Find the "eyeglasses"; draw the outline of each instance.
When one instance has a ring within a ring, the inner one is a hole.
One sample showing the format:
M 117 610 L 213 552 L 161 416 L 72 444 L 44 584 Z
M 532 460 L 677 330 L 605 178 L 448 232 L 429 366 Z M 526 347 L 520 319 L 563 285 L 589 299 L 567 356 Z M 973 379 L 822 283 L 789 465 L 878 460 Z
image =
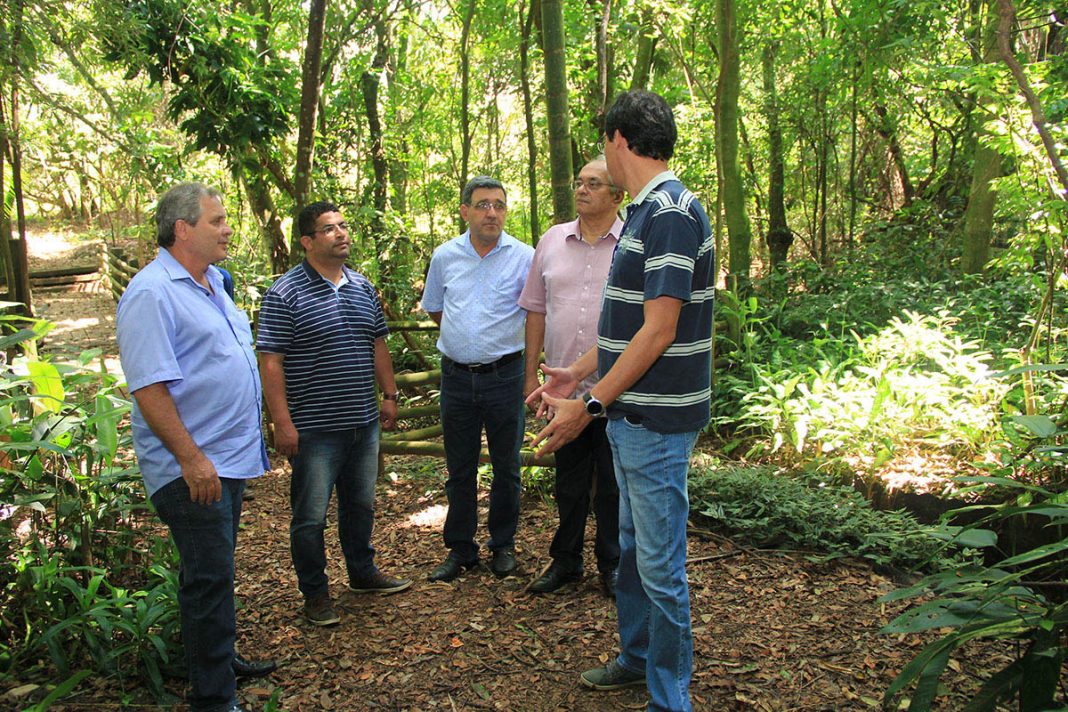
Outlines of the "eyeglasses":
M 329 223 L 319 228 L 312 231 L 314 233 L 320 233 L 320 232 L 329 237 L 334 235 L 339 231 L 348 232 L 349 227 L 346 222 L 342 222 L 338 223 L 332 224 Z
M 595 178 L 585 180 L 581 178 L 577 178 L 573 183 L 574 190 L 577 191 L 584 186 L 591 192 L 599 191 L 603 187 L 615 187 L 610 183 L 608 183 Z
M 483 200 L 476 203 L 471 206 L 482 212 L 488 212 L 491 208 L 499 212 L 503 212 L 507 210 L 507 204 L 502 201 L 497 201 Z

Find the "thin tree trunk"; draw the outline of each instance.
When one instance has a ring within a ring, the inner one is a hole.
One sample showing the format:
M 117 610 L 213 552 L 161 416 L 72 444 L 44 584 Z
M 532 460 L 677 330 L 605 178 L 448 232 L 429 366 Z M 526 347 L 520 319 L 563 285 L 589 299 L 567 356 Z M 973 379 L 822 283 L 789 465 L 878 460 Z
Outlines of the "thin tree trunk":
M 916 194 L 910 178 L 905 160 L 904 152 L 898 139 L 896 124 L 890 119 L 887 107 L 882 104 L 878 104 L 874 107 L 879 120 L 876 124 L 876 129 L 879 134 L 887 143 L 893 165 L 899 177 L 903 196 L 904 206 L 911 205 Z
M 563 0 L 542 0 L 542 29 L 544 52 L 545 82 L 548 122 L 550 169 L 553 203 L 553 223 L 560 223 L 571 219 L 574 214 L 574 195 L 571 185 L 574 178 L 569 123 L 563 8 Z
M 11 73 L 10 96 L 10 111 L 7 124 L 9 131 L 8 137 L 12 175 L 12 186 L 16 212 L 18 239 L 9 242 L 14 274 L 9 291 L 14 301 L 24 303 L 27 316 L 33 314 L 31 289 L 29 275 L 28 252 L 25 211 L 23 197 L 19 110 L 19 46 L 22 38 L 23 0 L 13 0 L 14 11 L 10 21 L 11 35 L 11 43 L 10 66 L 16 70 Z
M 996 204 L 996 193 L 993 189 L 991 182 L 1002 175 L 1003 169 L 1001 155 L 982 139 L 990 135 L 983 117 L 984 111 L 979 102 L 975 102 L 972 110 L 977 119 L 977 134 L 975 142 L 971 184 L 967 206 L 963 217 L 961 271 L 965 274 L 979 274 L 984 270 L 989 258 L 989 249 L 993 231 L 993 217 Z M 982 63 L 992 63 L 998 60 L 997 37 L 998 16 L 993 7 L 982 2 L 980 12 L 985 7 L 989 13 L 982 32 Z
M 639 28 L 638 43 L 634 69 L 630 89 L 646 89 L 649 82 L 658 36 L 653 20 L 653 9 L 644 6 L 641 12 L 641 23 Z
M 766 237 L 769 253 L 770 267 L 772 271 L 781 271 L 785 268 L 789 249 L 793 241 L 793 236 L 787 224 L 784 195 L 785 170 L 782 149 L 782 134 L 779 122 L 780 107 L 778 102 L 775 69 L 776 43 L 770 43 L 763 50 L 763 78 L 766 100 L 766 113 L 769 149 L 768 231 Z
M 260 227 L 265 243 L 269 248 L 272 273 L 277 275 L 285 272 L 290 265 L 290 251 L 277 208 L 272 196 L 261 165 L 256 162 L 255 157 L 250 155 L 238 169 L 242 180 L 252 213 Z M 303 254 L 301 249 L 297 254 Z
M 728 273 L 741 294 L 747 293 L 750 273 L 750 251 L 751 231 L 745 207 L 745 196 L 738 156 L 738 104 L 740 89 L 740 61 L 735 0 L 717 0 L 717 23 L 719 39 L 720 74 L 717 87 L 716 124 L 719 172 L 722 177 L 722 200 L 729 245 Z
M 597 104 L 594 120 L 598 128 L 603 127 L 603 120 L 612 96 L 610 81 L 609 60 L 608 31 L 611 15 L 612 0 L 602 0 L 600 7 L 601 11 L 595 35 L 595 49 L 597 61 Z
M 861 65 L 859 58 L 854 67 L 854 71 L 851 78 L 850 95 L 850 145 L 849 168 L 849 216 L 847 246 L 851 251 L 855 246 L 855 232 L 857 208 L 857 196 L 856 185 L 857 163 L 858 113 L 857 87 Z
M 295 211 L 299 212 L 309 201 L 311 176 L 314 159 L 315 132 L 320 92 L 322 52 L 326 10 L 326 0 L 310 0 L 308 30 L 303 61 L 301 99 L 296 152 L 296 162 L 294 183 L 295 191 Z M 300 237 L 298 222 L 294 221 L 290 253 L 293 264 L 299 261 L 301 253 L 299 246 Z
M 997 34 L 999 51 L 1003 60 L 1013 74 L 1021 93 L 1025 98 L 1031 111 L 1033 124 L 1040 136 L 1049 161 L 1060 183 L 1061 190 L 1053 190 L 1061 200 L 1068 200 L 1068 170 L 1061 161 L 1056 143 L 1048 129 L 1045 115 L 1041 105 L 1018 61 L 1012 53 L 1009 40 L 1011 27 L 1015 17 L 1015 9 L 1010 0 L 997 0 L 1000 21 Z
M 469 44 L 471 26 L 476 8 L 477 0 L 469 0 L 463 18 L 460 48 L 460 67 L 461 97 L 460 114 L 461 138 L 461 160 L 460 189 L 464 187 L 468 180 L 470 155 L 472 140 L 471 118 L 469 109 L 470 93 L 470 67 Z M 456 215 L 462 231 L 464 228 L 462 219 Z
M 532 94 L 529 79 L 529 50 L 535 15 L 533 2 L 528 10 L 521 4 L 520 11 L 523 16 L 522 34 L 519 46 L 520 58 L 520 82 L 522 95 L 528 158 L 527 165 L 527 173 L 529 196 L 529 219 L 532 244 L 536 246 L 541 235 L 538 206 L 537 153 L 537 146 L 534 127 Z

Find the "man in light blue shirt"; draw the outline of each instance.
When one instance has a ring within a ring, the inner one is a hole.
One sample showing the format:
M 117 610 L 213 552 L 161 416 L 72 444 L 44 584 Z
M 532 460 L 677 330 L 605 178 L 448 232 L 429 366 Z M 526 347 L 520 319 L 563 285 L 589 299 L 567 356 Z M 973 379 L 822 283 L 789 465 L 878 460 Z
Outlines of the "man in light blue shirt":
M 449 507 L 444 528 L 444 543 L 451 553 L 429 576 L 430 581 L 450 581 L 479 563 L 479 546 L 474 539 L 477 529 L 477 472 L 484 426 L 493 470 L 488 521 L 491 570 L 501 579 L 515 571 L 514 537 L 518 521 L 521 484 L 519 452 L 524 432 L 523 392 L 524 378 L 523 348 L 526 311 L 517 304 L 533 259 L 533 249 L 503 231 L 507 208 L 505 188 L 499 181 L 484 175 L 471 179 L 463 190 L 460 211 L 469 231 L 438 247 L 433 254 L 422 301 L 423 308 L 442 329 L 437 345 L 442 354 L 441 411 L 448 477 L 446 488 Z
M 159 255 L 132 279 L 117 307 L 116 326 L 122 366 L 134 401 L 132 423 L 134 446 L 147 491 L 161 519 L 168 525 L 180 555 L 180 621 L 190 683 L 189 708 L 199 712 L 238 712 L 235 675 L 263 675 L 274 669 L 273 661 L 250 662 L 235 654 L 234 548 L 246 480 L 262 475 L 268 464 L 260 428 L 261 389 L 249 320 L 225 293 L 222 275 L 212 264 L 226 257 L 231 233 L 219 192 L 198 183 L 181 183 L 161 197 L 156 214 Z

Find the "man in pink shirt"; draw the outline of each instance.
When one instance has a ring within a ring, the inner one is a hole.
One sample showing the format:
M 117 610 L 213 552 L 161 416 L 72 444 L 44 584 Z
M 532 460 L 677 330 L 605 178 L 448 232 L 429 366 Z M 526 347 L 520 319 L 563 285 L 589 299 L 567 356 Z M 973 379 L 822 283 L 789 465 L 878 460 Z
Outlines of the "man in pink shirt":
M 622 226 L 618 213 L 624 192 L 611 182 L 604 157 L 598 157 L 583 167 L 574 183 L 578 220 L 553 226 L 541 237 L 518 305 L 527 310 L 525 360 L 526 366 L 524 395 L 528 395 L 540 385 L 538 371 L 543 345 L 548 366 L 565 367 L 595 346 L 604 286 Z M 619 557 L 618 526 L 618 493 L 611 451 L 606 434 L 606 418 L 594 419 L 576 439 L 557 450 L 554 495 L 558 506 L 560 522 L 550 547 L 552 565 L 528 588 L 533 593 L 548 593 L 583 578 L 583 540 L 592 497 L 597 523 L 595 554 L 605 594 L 614 598 L 616 570 Z M 575 396 L 581 396 L 597 382 L 596 374 L 582 382 Z

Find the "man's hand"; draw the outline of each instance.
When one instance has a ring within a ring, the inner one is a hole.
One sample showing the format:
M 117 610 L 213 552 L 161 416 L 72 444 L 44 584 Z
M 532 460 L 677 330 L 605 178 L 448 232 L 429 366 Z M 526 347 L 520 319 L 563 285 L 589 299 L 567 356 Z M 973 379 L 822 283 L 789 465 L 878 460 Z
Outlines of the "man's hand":
M 179 463 L 181 468 L 182 476 L 188 487 L 191 499 L 194 503 L 206 505 L 218 502 L 221 498 L 221 483 L 214 465 L 202 452 L 198 452 L 191 460 Z
M 550 396 L 554 399 L 559 400 L 568 399 L 575 392 L 580 382 L 569 368 L 555 368 L 542 364 L 541 369 L 547 378 L 545 383 L 528 394 L 525 401 L 529 406 L 541 400 L 536 415 L 541 418 L 551 406 L 545 396 Z
M 380 421 L 384 430 L 393 430 L 397 425 L 398 403 L 394 400 L 382 400 L 380 407 Z
M 525 400 L 542 385 L 536 373 L 533 374 L 527 374 L 525 378 L 523 394 L 527 407 L 532 412 L 536 412 L 541 402 L 540 397 L 532 402 Z
M 292 422 L 281 424 L 276 422 L 274 429 L 274 443 L 276 451 L 280 454 L 289 458 L 293 457 L 299 452 L 299 434 Z
M 537 458 L 557 451 L 560 447 L 575 439 L 593 419 L 586 410 L 585 405 L 581 400 L 575 399 L 559 398 L 542 393 L 543 407 L 547 407 L 553 411 L 554 415 L 546 426 L 537 434 L 532 442 L 532 447 L 542 446 L 536 453 Z

